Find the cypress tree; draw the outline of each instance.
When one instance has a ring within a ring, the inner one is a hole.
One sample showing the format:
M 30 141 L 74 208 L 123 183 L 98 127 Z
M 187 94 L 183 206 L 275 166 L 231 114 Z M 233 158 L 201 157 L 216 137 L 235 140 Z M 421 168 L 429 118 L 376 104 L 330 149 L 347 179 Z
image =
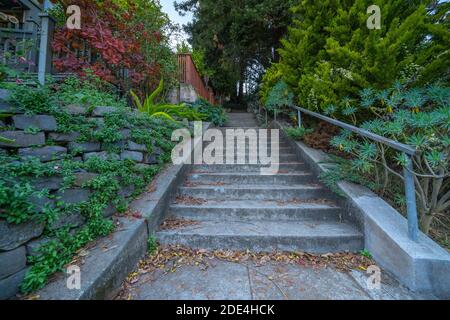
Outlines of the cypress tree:
M 314 110 L 321 111 L 331 104 L 336 104 L 345 97 L 355 97 L 362 88 L 372 87 L 378 89 L 388 88 L 395 80 L 420 84 L 438 80 L 448 84 L 449 49 L 450 45 L 446 12 L 449 4 L 439 4 L 435 1 L 373 0 L 332 0 L 316 1 L 304 0 L 292 9 L 295 18 L 287 37 L 282 42 L 283 47 L 280 49 L 281 61 L 276 67 L 282 72 L 284 80 L 292 87 L 298 98 L 300 104 Z M 381 8 L 381 29 L 368 29 L 367 24 L 367 8 L 374 3 Z

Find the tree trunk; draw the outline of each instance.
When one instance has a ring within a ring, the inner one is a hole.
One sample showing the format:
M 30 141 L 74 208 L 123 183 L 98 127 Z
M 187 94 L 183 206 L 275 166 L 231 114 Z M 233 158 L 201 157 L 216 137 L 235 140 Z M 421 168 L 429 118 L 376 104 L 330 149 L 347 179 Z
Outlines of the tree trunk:
M 421 228 L 424 233 L 428 235 L 431 228 L 431 225 L 433 221 L 434 217 L 434 215 L 430 214 L 424 214 L 421 219 L 420 224 L 421 222 Z
M 243 100 L 244 92 L 245 72 L 245 68 L 241 63 L 240 68 L 240 73 L 238 91 L 238 95 L 237 99 L 240 104 Z
M 242 102 L 243 98 L 243 94 L 244 90 L 243 91 L 244 85 L 242 78 L 239 82 L 238 98 L 238 101 L 241 102 Z

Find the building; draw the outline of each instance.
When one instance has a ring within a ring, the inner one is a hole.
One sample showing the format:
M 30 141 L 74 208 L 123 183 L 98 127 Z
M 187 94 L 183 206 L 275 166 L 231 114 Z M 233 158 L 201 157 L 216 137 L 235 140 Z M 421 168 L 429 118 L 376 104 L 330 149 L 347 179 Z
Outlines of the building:
M 51 57 L 50 42 L 54 26 L 53 22 L 45 12 L 45 9 L 50 7 L 50 2 L 47 0 L 42 1 L 34 0 L 0 0 L 0 62 L 9 67 L 23 72 L 38 73 L 40 78 L 45 78 L 45 73 L 51 73 Z

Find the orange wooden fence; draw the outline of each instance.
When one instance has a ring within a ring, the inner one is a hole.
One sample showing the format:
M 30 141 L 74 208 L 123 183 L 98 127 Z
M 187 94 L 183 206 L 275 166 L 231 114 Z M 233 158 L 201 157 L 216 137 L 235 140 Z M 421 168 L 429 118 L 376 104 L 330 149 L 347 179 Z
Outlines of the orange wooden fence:
M 188 84 L 193 86 L 198 95 L 205 99 L 210 103 L 214 105 L 216 104 L 215 97 L 214 93 L 212 89 L 206 86 L 197 69 L 190 54 L 178 54 L 178 65 L 179 79 L 180 83 Z

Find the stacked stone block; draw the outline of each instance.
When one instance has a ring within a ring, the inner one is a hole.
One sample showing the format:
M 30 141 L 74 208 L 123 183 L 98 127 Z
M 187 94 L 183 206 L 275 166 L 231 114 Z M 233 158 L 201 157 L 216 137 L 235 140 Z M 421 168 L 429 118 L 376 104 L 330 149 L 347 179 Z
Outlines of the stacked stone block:
M 76 159 L 80 161 L 85 161 L 93 157 L 98 157 L 104 159 L 131 159 L 141 166 L 156 164 L 161 150 L 155 147 L 152 153 L 148 153 L 147 146 L 136 143 L 130 139 L 131 132 L 127 127 L 120 131 L 124 139 L 115 144 L 120 147 L 121 153 L 110 153 L 104 144 L 94 141 L 80 143 L 77 140 L 81 134 L 77 132 L 63 133 L 58 132 L 58 125 L 56 119 L 50 115 L 26 115 L 24 111 L 14 107 L 0 97 L 0 114 L 8 116 L 2 118 L 0 136 L 15 141 L 11 144 L 0 142 L 0 152 L 4 154 L 15 154 L 24 159 L 28 157 L 36 157 L 42 162 L 49 162 L 62 159 L 71 152 L 76 150 L 80 153 Z M 42 222 L 30 221 L 17 225 L 8 223 L 0 218 L 0 299 L 7 299 L 12 297 L 19 291 L 19 287 L 27 271 L 27 256 L 35 255 L 38 248 L 51 239 L 44 238 L 43 233 L 46 226 Z M 76 172 L 75 181 L 70 189 L 60 190 L 63 183 L 63 178 L 58 176 L 41 178 L 36 178 L 33 183 L 36 189 L 47 189 L 67 204 L 77 204 L 88 200 L 91 194 L 90 190 L 82 188 L 84 184 L 95 178 L 98 174 L 87 172 Z M 86 116 L 87 121 L 96 121 L 100 127 L 104 122 L 104 116 L 118 109 L 111 107 L 96 107 L 89 113 L 88 108 L 80 105 L 68 105 L 65 110 L 71 115 Z M 72 212 L 58 218 L 48 227 L 55 229 L 69 226 L 75 230 L 85 223 L 84 217 L 78 212 Z M 38 198 L 29 200 L 35 204 L 38 210 L 50 202 L 55 201 L 47 198 Z M 124 188 L 119 192 L 119 196 L 129 197 L 134 193 L 134 188 L 130 186 Z M 104 216 L 110 218 L 115 212 L 115 208 L 111 205 L 104 210 Z

